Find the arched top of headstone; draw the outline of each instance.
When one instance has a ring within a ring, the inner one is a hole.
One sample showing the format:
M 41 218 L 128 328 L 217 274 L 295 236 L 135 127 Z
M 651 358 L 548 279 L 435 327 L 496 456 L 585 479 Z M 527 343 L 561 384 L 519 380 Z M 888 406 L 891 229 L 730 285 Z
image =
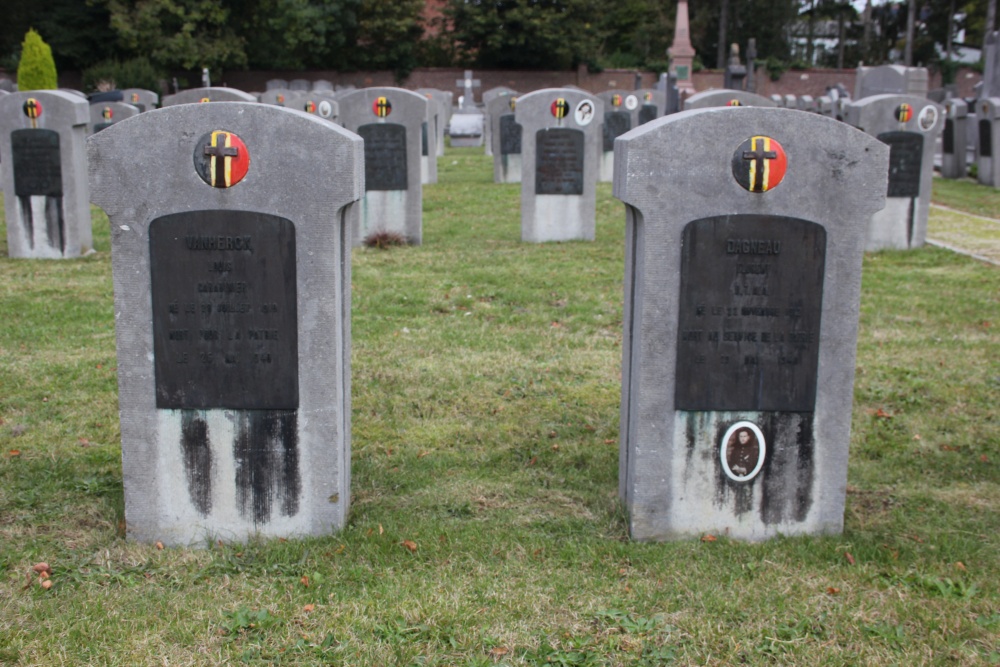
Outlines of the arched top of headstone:
M 600 98 L 582 90 L 567 88 L 548 88 L 534 91 L 518 97 L 515 114 L 515 121 L 523 127 L 526 133 L 531 133 L 544 128 L 565 128 L 581 130 L 587 135 L 601 133 L 605 104 Z
M 266 82 L 266 90 L 269 91 L 273 89 L 289 89 L 289 81 L 282 79 L 271 79 Z
M 5 95 L 0 100 L 0 128 L 7 132 L 17 128 L 75 126 L 88 124 L 90 117 L 89 104 L 87 100 L 74 94 L 58 90 L 42 90 L 18 92 Z M 33 115 L 24 109 L 32 100 L 36 100 L 41 111 Z
M 223 87 L 203 87 L 184 90 L 172 95 L 165 96 L 162 101 L 162 107 L 167 107 L 182 104 L 213 102 L 257 102 L 257 97 L 238 89 Z
M 944 107 L 935 103 L 924 97 L 908 95 L 882 94 L 868 97 L 847 103 L 844 107 L 844 121 L 871 134 L 895 131 L 915 132 L 932 136 L 939 134 L 944 128 Z
M 417 128 L 427 117 L 429 101 L 426 97 L 410 90 L 394 87 L 372 87 L 338 94 L 337 99 L 340 106 L 340 122 L 349 129 L 355 130 L 359 127 L 371 123 L 396 123 L 404 125 L 413 122 L 417 123 Z
M 698 109 L 712 107 L 740 106 L 771 107 L 778 106 L 772 100 L 756 94 L 740 90 L 722 89 L 715 89 L 700 92 L 688 97 L 684 103 L 684 110 Z
M 159 94 L 150 90 L 137 88 L 122 89 L 123 102 L 137 106 L 142 111 L 148 111 L 157 107 L 159 103 Z

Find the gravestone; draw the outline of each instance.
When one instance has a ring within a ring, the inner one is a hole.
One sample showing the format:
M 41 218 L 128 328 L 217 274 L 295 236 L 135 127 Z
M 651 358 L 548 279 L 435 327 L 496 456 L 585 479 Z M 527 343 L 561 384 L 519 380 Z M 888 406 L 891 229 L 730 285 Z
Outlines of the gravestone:
M 776 107 L 780 108 L 784 108 L 785 104 L 785 100 L 784 96 L 777 94 L 771 94 L 770 98 Z
M 113 124 L 134 116 L 140 113 L 139 109 L 133 105 L 120 102 L 109 102 L 111 103 L 93 104 L 90 105 L 90 115 L 89 134 L 95 133 L 105 129 Z
M 425 96 L 434 106 L 434 125 L 436 153 L 439 158 L 444 155 L 444 146 L 445 128 L 450 117 L 451 99 L 451 94 L 437 89 L 427 88 L 421 88 L 416 91 L 417 93 Z
M 866 250 L 889 248 L 904 249 L 922 246 L 925 241 L 932 183 L 935 143 L 944 126 L 943 108 L 923 97 L 892 95 L 875 95 L 845 105 L 846 122 L 874 136 L 890 147 L 886 206 L 870 219 Z
M 212 544 L 216 539 L 242 541 L 257 535 L 280 537 L 327 534 L 344 526 L 350 495 L 350 298 L 351 210 L 362 194 L 362 140 L 334 125 L 297 111 L 259 104 L 223 103 L 202 107 L 178 105 L 119 124 L 91 137 L 88 144 L 93 201 L 109 215 L 111 233 L 126 526 L 129 540 L 181 545 Z
M 834 113 L 833 100 L 828 96 L 824 95 L 817 98 L 817 112 L 822 115 L 829 117 L 834 117 Z
M 944 102 L 945 123 L 942 135 L 942 150 L 941 173 L 942 177 L 950 179 L 966 178 L 967 173 L 967 139 L 966 132 L 968 113 L 968 106 L 965 101 L 957 98 L 950 98 Z
M 482 146 L 484 142 L 484 132 L 485 116 L 477 109 L 470 110 L 459 110 L 451 115 L 448 130 L 451 146 L 456 147 L 475 147 Z
M 90 109 L 87 99 L 61 91 L 44 90 L 13 93 L 0 96 L 0 180 L 3 184 L 8 251 L 11 258 L 66 258 L 88 253 L 92 248 L 92 233 L 86 167 L 85 141 Z
M 265 91 L 257 96 L 260 103 L 291 108 L 298 108 L 295 104 L 301 95 L 301 91 L 292 91 L 286 88 L 269 88 Z
M 809 112 L 816 112 L 817 109 L 815 99 L 810 95 L 801 95 L 797 101 L 797 106 L 798 110 Z
M 728 63 L 724 73 L 724 88 L 734 90 L 744 90 L 747 69 L 740 60 L 739 45 L 733 42 L 730 48 L 730 55 Z
M 676 75 L 663 73 L 660 78 L 657 85 L 657 91 L 665 95 L 665 104 L 663 113 L 660 115 L 669 115 L 681 111 L 681 93 L 678 87 Z
M 122 90 L 111 90 L 109 91 L 101 91 L 93 93 L 87 96 L 88 101 L 92 104 L 111 102 L 119 102 L 124 101 L 124 95 Z
M 1000 97 L 979 98 L 976 103 L 978 134 L 978 144 L 976 153 L 977 165 L 977 179 L 980 184 L 988 185 L 995 188 L 1000 187 L 1000 142 L 1000 132 L 998 132 L 998 122 L 1000 122 Z
M 312 82 L 312 91 L 335 92 L 335 88 L 332 82 L 324 79 L 320 79 Z
M 364 139 L 364 168 L 366 192 L 360 208 L 360 214 L 355 217 L 354 244 L 359 245 L 373 233 L 386 232 L 402 235 L 410 244 L 419 245 L 422 239 L 421 127 L 427 117 L 428 99 L 411 91 L 390 87 L 364 88 L 338 95 L 341 125 L 358 134 Z
M 866 220 L 883 204 L 888 148 L 854 128 L 817 115 L 782 109 L 736 108 L 685 112 L 639 128 L 618 139 L 614 194 L 626 204 L 625 296 L 621 411 L 620 494 L 628 510 L 632 539 L 660 540 L 712 535 L 751 540 L 797 534 L 836 533 L 842 530 L 852 409 L 853 381 Z
M 438 182 L 437 156 L 437 133 L 436 128 L 439 122 L 439 110 L 436 101 L 431 96 L 423 95 L 426 100 L 426 117 L 421 126 L 421 180 L 423 184 L 434 184 Z
M 289 89 L 289 81 L 282 79 L 271 79 L 266 82 L 266 91 L 272 91 L 270 90 L 280 89 L 285 90 Z
M 521 179 L 521 159 L 522 127 L 516 123 L 515 115 L 517 100 L 517 95 L 496 96 L 487 103 L 487 114 L 492 126 L 491 135 L 493 143 L 492 151 L 495 183 L 519 183 Z
M 783 107 L 789 109 L 798 109 L 798 105 L 797 96 L 790 94 L 786 94 L 784 97 L 784 103 Z
M 978 85 L 977 98 L 1000 97 L 1000 32 L 992 31 L 986 35 L 983 57 L 984 67 L 982 80 Z
M 666 93 L 655 89 L 641 89 L 634 92 L 639 97 L 639 105 L 633 113 L 633 127 L 647 123 L 657 118 L 666 113 L 667 99 Z
M 490 89 L 482 93 L 482 103 L 484 114 L 484 139 L 485 155 L 492 157 L 495 154 L 493 150 L 492 129 L 493 122 L 489 112 L 490 106 L 490 102 L 497 97 L 513 95 L 518 95 L 517 91 L 505 86 L 498 86 Z
M 474 97 L 474 89 L 481 86 L 481 80 L 473 78 L 473 74 L 471 70 L 465 70 L 463 79 L 456 80 L 455 85 L 463 90 L 460 107 L 462 111 L 468 112 L 476 108 Z
M 900 65 L 883 65 L 875 67 L 859 67 L 856 74 L 854 99 L 858 100 L 875 95 L 886 94 L 899 94 L 926 97 L 929 87 L 929 80 L 928 69 L 921 67 L 907 67 Z
M 518 97 L 514 120 L 522 127 L 521 157 L 521 240 L 529 242 L 593 240 L 595 232 L 595 194 L 602 139 L 601 119 L 604 112 L 601 100 L 585 92 L 563 88 L 538 90 Z
M 756 70 L 756 62 L 757 54 L 755 38 L 749 38 L 747 48 L 747 74 L 744 89 L 753 93 L 757 93 Z
M 166 107 L 182 104 L 212 102 L 258 102 L 257 97 L 236 89 L 223 87 L 203 87 L 201 88 L 187 89 L 163 98 L 161 106 Z
M 156 109 L 159 103 L 159 95 L 152 91 L 144 89 L 134 88 L 122 89 L 123 101 L 134 106 L 141 112 Z
M 305 92 L 295 91 L 290 99 L 291 108 L 304 111 L 311 114 L 317 115 L 330 122 L 337 122 L 339 117 L 339 104 L 333 91 L 314 90 Z
M 614 143 L 616 138 L 632 129 L 635 125 L 633 114 L 638 108 L 638 97 L 632 92 L 620 89 L 600 92 L 597 96 L 604 104 L 602 149 L 598 180 L 602 182 L 612 182 L 614 169 Z
M 306 92 L 311 89 L 311 84 L 309 80 L 303 79 L 294 79 L 289 82 L 288 88 L 293 91 L 297 91 Z
M 684 102 L 684 110 L 689 110 L 713 107 L 732 106 L 776 107 L 775 102 L 762 96 L 744 91 L 719 89 L 701 91 L 689 97 Z

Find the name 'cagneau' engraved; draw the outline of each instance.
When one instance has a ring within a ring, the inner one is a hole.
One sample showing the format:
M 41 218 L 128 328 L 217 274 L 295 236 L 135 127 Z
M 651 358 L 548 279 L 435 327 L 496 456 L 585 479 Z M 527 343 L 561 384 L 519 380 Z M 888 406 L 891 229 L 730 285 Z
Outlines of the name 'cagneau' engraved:
M 252 252 L 251 236 L 247 235 L 245 236 L 185 236 L 185 244 L 189 250 L 204 250 L 208 251 L 225 250 L 235 250 L 239 251 Z
M 775 255 L 780 254 L 782 241 L 774 239 L 751 239 L 729 238 L 726 241 L 726 250 L 727 254 L 746 254 Z

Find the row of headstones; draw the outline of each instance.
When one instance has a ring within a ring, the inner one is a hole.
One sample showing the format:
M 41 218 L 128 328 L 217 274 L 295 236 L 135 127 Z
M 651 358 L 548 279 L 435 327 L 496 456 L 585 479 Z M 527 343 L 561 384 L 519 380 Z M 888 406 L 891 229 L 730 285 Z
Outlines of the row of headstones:
M 299 111 L 258 104 L 177 105 L 113 127 L 87 139 L 91 197 L 110 219 L 127 531 L 130 539 L 186 545 L 263 536 L 324 535 L 345 525 L 350 495 L 350 274 L 353 221 L 364 206 L 368 138 Z M 845 123 L 785 109 L 740 107 L 691 111 L 642 126 L 617 139 L 614 194 L 626 204 L 624 325 L 619 488 L 634 539 L 664 539 L 710 533 L 755 540 L 780 535 L 840 532 L 843 522 L 862 261 L 867 221 L 885 202 L 890 147 Z M 542 187 L 535 210 L 554 209 L 553 199 L 581 185 L 570 175 L 597 168 L 599 125 L 583 116 L 603 114 L 602 101 L 579 91 L 557 90 L 520 96 L 514 119 L 524 127 L 526 179 Z M 537 154 L 547 156 L 540 174 L 528 174 Z

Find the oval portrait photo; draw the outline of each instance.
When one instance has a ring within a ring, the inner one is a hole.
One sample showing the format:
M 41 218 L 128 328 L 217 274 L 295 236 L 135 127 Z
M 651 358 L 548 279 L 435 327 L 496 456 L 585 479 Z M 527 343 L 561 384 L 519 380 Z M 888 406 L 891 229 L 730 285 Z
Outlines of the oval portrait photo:
M 720 457 L 723 469 L 727 477 L 735 481 L 748 481 L 757 475 L 762 467 L 766 452 L 766 447 L 763 435 L 759 428 L 751 422 L 743 421 L 731 425 L 722 439 L 720 451 Z

